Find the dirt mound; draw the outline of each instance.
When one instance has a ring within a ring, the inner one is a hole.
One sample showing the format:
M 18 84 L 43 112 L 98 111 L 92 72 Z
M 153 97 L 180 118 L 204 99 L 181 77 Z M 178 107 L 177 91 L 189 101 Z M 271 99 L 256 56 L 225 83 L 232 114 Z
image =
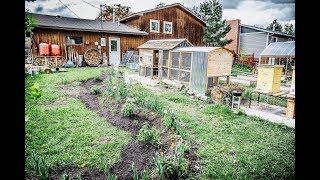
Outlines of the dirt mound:
M 147 169 L 151 170 L 152 167 L 154 163 L 153 158 L 156 148 L 149 143 L 147 142 L 140 142 L 136 140 L 135 141 L 131 141 L 128 145 L 125 146 L 121 152 L 121 156 L 122 160 L 121 162 L 117 163 L 111 168 L 110 172 L 114 175 L 118 176 L 118 179 L 132 179 L 133 173 L 131 167 L 132 162 L 134 162 L 136 167 L 139 174 L 145 169 Z

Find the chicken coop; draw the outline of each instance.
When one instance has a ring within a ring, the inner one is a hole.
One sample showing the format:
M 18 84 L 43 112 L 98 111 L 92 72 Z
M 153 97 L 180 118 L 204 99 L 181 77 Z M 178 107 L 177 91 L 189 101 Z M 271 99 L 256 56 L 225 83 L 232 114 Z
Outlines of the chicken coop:
M 169 50 L 173 49 L 177 47 L 194 46 L 186 39 L 162 39 L 160 40 L 150 40 L 141 45 L 137 47 L 139 50 L 139 75 L 143 76 L 147 76 L 152 78 L 154 77 L 158 77 L 159 69 L 159 58 L 161 57 L 164 61 L 168 61 Z
M 219 77 L 227 77 L 228 82 L 231 74 L 232 64 L 234 57 L 234 53 L 228 49 L 220 47 L 179 47 L 169 51 L 169 56 L 168 60 L 164 59 L 159 63 L 159 68 L 161 68 L 159 75 L 159 79 L 167 79 L 181 82 L 182 83 L 191 89 L 191 90 L 200 95 L 205 95 L 208 89 L 213 87 L 214 85 L 218 84 Z

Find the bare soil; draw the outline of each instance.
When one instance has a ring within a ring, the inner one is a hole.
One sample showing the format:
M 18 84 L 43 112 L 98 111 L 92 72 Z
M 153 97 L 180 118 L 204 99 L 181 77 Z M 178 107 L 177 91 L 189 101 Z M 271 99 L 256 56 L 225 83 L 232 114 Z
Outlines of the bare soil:
M 139 174 L 145 169 L 152 170 L 154 165 L 153 158 L 157 149 L 148 142 L 141 142 L 136 139 L 136 136 L 143 125 L 143 122 L 147 122 L 161 131 L 161 149 L 165 150 L 169 148 L 172 142 L 173 131 L 169 130 L 163 125 L 162 118 L 159 114 L 145 110 L 141 108 L 136 111 L 133 117 L 122 117 L 121 110 L 122 106 L 125 102 L 125 100 L 121 100 L 120 102 L 115 102 L 115 100 L 101 95 L 102 94 L 94 95 L 90 93 L 90 88 L 95 85 L 101 87 L 102 93 L 105 89 L 103 81 L 94 79 L 90 79 L 78 86 L 65 85 L 60 89 L 71 97 L 78 97 L 85 104 L 87 108 L 95 112 L 104 118 L 114 126 L 120 129 L 130 132 L 132 135 L 132 141 L 123 148 L 121 152 L 121 160 L 112 166 L 109 170 L 112 174 L 117 176 L 120 179 L 132 179 L 133 171 L 132 173 L 131 166 L 132 162 L 134 162 Z M 71 179 L 76 179 L 77 176 L 81 176 L 81 179 L 106 179 L 107 175 L 102 171 L 97 169 L 81 168 L 73 166 L 68 166 L 64 167 L 56 167 L 51 174 L 51 179 L 60 179 L 65 171 L 71 175 Z M 193 146 L 187 156 L 190 162 L 189 169 L 192 173 L 197 173 L 200 171 L 198 167 L 200 167 L 199 162 L 199 157 L 193 152 L 196 152 L 195 146 Z M 101 144 L 112 140 L 103 138 L 98 140 Z M 178 179 L 175 175 L 169 179 Z M 105 80 L 105 75 L 102 76 Z

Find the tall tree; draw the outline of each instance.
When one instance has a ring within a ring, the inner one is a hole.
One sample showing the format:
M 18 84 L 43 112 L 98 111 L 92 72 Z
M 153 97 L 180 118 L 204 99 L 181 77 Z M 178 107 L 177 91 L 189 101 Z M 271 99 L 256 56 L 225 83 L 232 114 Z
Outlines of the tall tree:
M 274 31 L 283 32 L 282 29 L 282 25 L 276 20 L 278 19 L 274 19 L 269 25 L 268 27 L 267 25 L 267 29 L 270 30 Z
M 165 3 L 161 2 L 155 6 L 157 7 L 155 8 L 159 8 L 165 6 Z
M 131 9 L 132 8 L 127 6 L 123 6 L 120 4 L 116 4 L 115 6 L 114 4 L 115 15 L 115 19 L 127 17 L 128 15 L 132 13 Z M 104 4 L 102 11 L 102 16 L 105 20 L 109 21 L 113 19 L 112 18 L 113 6 L 105 5 Z M 96 19 L 100 19 L 101 17 L 101 13 L 99 13 Z
M 284 33 L 291 35 L 294 35 L 294 29 L 293 24 L 285 24 L 284 29 Z
M 198 13 L 196 7 L 192 8 L 195 12 L 198 15 L 207 23 L 207 27 L 204 28 L 203 43 L 204 41 L 205 46 L 216 46 L 223 47 L 228 44 L 233 40 L 229 39 L 231 40 L 226 39 L 226 35 L 231 29 L 230 25 L 227 24 L 225 18 L 223 21 L 222 18 L 222 6 L 219 2 L 218 0 L 207 0 L 200 4 L 200 7 Z

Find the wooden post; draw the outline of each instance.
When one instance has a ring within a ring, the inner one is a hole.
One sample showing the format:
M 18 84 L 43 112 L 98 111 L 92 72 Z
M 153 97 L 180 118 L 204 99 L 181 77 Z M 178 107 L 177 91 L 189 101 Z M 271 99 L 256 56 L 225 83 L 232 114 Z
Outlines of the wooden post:
M 180 81 L 181 72 L 181 68 L 182 56 L 182 52 L 180 52 L 179 55 L 179 66 L 178 77 L 178 81 Z
M 162 74 L 163 59 L 163 50 L 159 50 L 159 54 L 158 65 L 158 78 L 160 81 L 161 83 L 162 79 L 162 76 L 163 72 Z
M 287 101 L 286 116 L 286 117 L 290 118 L 294 118 L 295 116 L 295 100 L 289 99 Z
M 230 76 L 227 76 L 226 79 L 226 84 L 229 85 L 230 85 Z
M 219 77 L 213 77 L 213 86 L 215 86 L 219 84 Z

